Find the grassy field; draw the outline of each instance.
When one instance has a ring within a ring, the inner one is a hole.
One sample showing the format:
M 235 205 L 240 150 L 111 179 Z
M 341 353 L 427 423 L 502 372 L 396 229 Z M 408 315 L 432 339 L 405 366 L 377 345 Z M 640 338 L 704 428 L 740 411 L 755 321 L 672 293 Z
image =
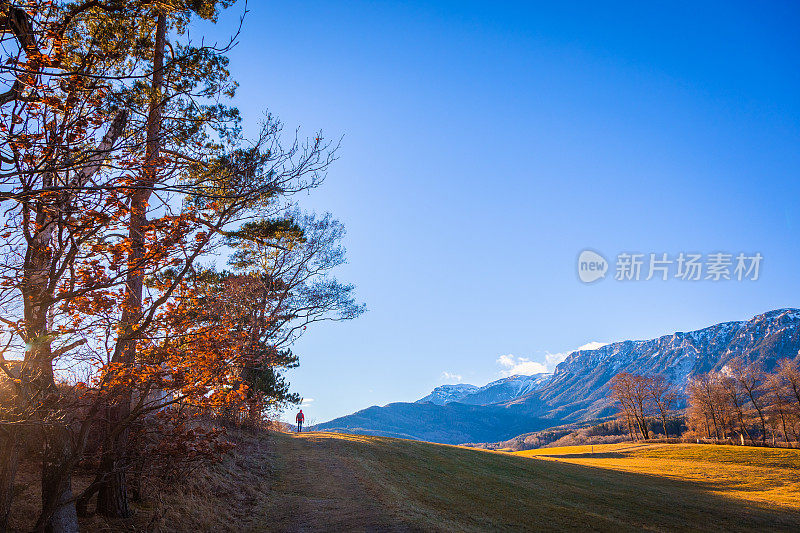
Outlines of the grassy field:
M 624 443 L 610 445 L 546 448 L 514 453 L 518 456 L 531 457 L 590 467 L 601 468 L 691 482 L 705 488 L 709 492 L 726 498 L 772 506 L 779 509 L 792 509 L 800 511 L 800 450 L 689 444 L 657 444 Z
M 298 435 L 272 434 L 265 440 L 256 439 L 238 451 L 239 458 L 219 466 L 214 478 L 225 487 L 207 492 L 209 500 L 195 499 L 191 505 L 175 502 L 175 508 L 204 509 L 203 520 L 216 520 L 215 528 L 240 531 L 558 531 L 671 531 L 678 530 L 733 531 L 800 530 L 800 511 L 797 506 L 798 486 L 784 481 L 800 471 L 798 451 L 673 445 L 657 446 L 615 445 L 598 450 L 594 457 L 584 458 L 585 449 L 541 450 L 519 454 L 486 451 L 387 438 L 320 433 Z M 194 518 L 168 515 L 165 524 L 189 524 Z M 248 494 L 231 499 L 242 482 L 249 486 Z M 255 463 L 259 463 L 264 477 L 253 476 Z M 534 456 L 543 452 L 563 454 L 557 457 Z M 204 530 L 202 520 L 198 520 L 197 530 Z
M 800 531 L 797 481 L 786 481 L 800 470 L 798 451 L 683 445 L 612 445 L 588 450 L 583 447 L 537 450 L 512 454 L 386 438 L 325 433 L 292 434 L 244 432 L 238 435 L 239 446 L 220 464 L 196 472 L 189 480 L 161 492 L 157 500 L 137 504 L 135 524 L 105 523 L 97 516 L 84 522 L 83 530 L 236 531 L 472 531 Z

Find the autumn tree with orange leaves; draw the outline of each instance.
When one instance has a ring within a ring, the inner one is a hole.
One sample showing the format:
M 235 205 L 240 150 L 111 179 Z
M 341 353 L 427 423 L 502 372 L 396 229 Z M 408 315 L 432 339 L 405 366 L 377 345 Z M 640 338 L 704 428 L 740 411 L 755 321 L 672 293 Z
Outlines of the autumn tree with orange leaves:
M 0 300 L 5 350 L 25 354 L 18 373 L 12 373 L 4 359 L 0 365 L 15 387 L 15 401 L 4 408 L 4 453 L 1 488 L 8 490 L 13 484 L 17 444 L 34 422 L 38 440 L 45 443 L 42 483 L 43 509 L 38 528 L 73 528 L 74 518 L 58 504 L 71 498 L 70 478 L 64 473 L 74 461 L 68 418 L 55 383 L 54 362 L 87 342 L 80 325 L 65 319 L 61 311 L 96 287 L 109 287 L 123 278 L 97 266 L 90 247 L 119 212 L 108 209 L 108 196 L 102 185 L 106 175 L 103 168 L 109 155 L 124 144 L 122 137 L 128 123 L 129 111 L 109 104 L 113 88 L 110 79 L 118 73 L 120 53 L 131 43 L 112 19 L 93 17 L 88 4 L 61 4 L 38 2 L 25 5 L 2 4 L 0 15 L 4 56 L 0 70 L 0 78 L 6 90 L 0 97 L 0 202 L 3 207 L 2 260 L 0 267 Z M 8 504 L 2 505 L 0 520 L 6 520 Z M 3 493 L 1 501 L 9 502 L 9 496 Z
M 0 436 L 8 453 L 0 456 L 0 520 L 10 506 L 18 440 L 35 433 L 44 437 L 43 500 L 37 530 L 72 531 L 77 528 L 75 500 L 84 512 L 96 493 L 96 512 L 121 518 L 129 515 L 127 475 L 135 462 L 130 433 L 143 418 L 219 411 L 240 400 L 254 412 L 266 403 L 293 400 L 278 370 L 297 363 L 288 346 L 312 322 L 353 318 L 363 309 L 353 301 L 352 287 L 338 283 L 328 272 L 343 261 L 342 228 L 329 217 L 318 219 L 300 214 L 290 197 L 319 185 L 336 152 L 319 134 L 308 141 L 282 139 L 280 122 L 268 115 L 256 140 L 242 138 L 238 110 L 223 103 L 236 93 L 225 55 L 231 44 L 198 46 L 188 39 L 187 27 L 194 18 L 213 20 L 228 1 L 111 2 L 38 2 L 20 6 L 2 5 L 2 24 L 7 51 L 0 74 L 7 91 L 0 96 L 0 204 L 4 207 L 0 304 L 4 351 L 24 354 L 21 370 L 14 373 L 3 356 L 0 366 L 15 389 L 13 402 L 3 406 Z M 71 473 L 83 455 L 89 434 L 99 436 L 101 461 L 95 481 L 82 494 L 72 495 Z M 199 266 L 201 260 L 231 249 L 233 271 L 217 273 Z M 58 384 L 69 375 L 71 387 Z

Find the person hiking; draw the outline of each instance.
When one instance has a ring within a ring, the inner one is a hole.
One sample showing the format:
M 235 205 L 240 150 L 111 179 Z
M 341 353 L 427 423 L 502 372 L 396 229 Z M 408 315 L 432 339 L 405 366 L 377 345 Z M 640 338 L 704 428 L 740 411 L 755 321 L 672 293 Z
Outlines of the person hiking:
M 301 432 L 302 430 L 302 426 L 304 422 L 304 415 L 302 410 L 302 408 L 296 416 L 297 428 L 297 432 Z

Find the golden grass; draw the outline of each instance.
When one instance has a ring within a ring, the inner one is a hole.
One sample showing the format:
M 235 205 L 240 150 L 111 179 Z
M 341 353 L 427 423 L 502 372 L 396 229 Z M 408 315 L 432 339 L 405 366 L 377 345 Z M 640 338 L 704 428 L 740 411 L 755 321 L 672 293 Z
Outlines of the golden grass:
M 800 515 L 796 501 L 786 495 L 797 489 L 777 482 L 798 472 L 797 455 L 778 450 L 691 446 L 651 446 L 611 445 L 595 448 L 596 454 L 588 458 L 583 448 L 546 449 L 514 454 L 380 437 L 326 433 L 291 434 L 253 431 L 237 434 L 238 447 L 219 464 L 197 471 L 190 479 L 162 491 L 157 498 L 135 505 L 136 515 L 132 521 L 108 523 L 97 516 L 83 521 L 83 531 L 189 531 L 193 532 L 328 531 L 672 531 L 676 530 L 738 531 L 800 530 Z M 19 511 L 13 520 L 19 530 L 24 530 Z M 768 502 L 773 490 L 781 494 Z M 777 484 L 770 489 L 766 476 Z M 26 491 L 25 496 L 35 497 L 35 491 Z M 23 477 L 33 481 L 33 471 Z
M 265 510 L 275 530 L 303 530 L 340 531 L 344 530 L 505 531 L 586 531 L 697 530 L 757 531 L 800 528 L 800 514 L 791 506 L 782 507 L 753 500 L 731 498 L 693 480 L 660 477 L 551 460 L 536 460 L 513 454 L 380 437 L 311 432 L 300 436 L 274 435 L 275 448 L 279 451 L 273 498 Z M 628 445 L 607 445 L 603 453 L 621 453 Z
M 623 443 L 619 444 L 594 446 L 594 454 L 589 446 L 581 446 L 538 449 L 515 453 L 515 455 L 634 473 L 643 474 L 696 483 L 704 487 L 708 492 L 737 500 L 760 503 L 778 508 L 800 509 L 800 450 L 694 444 L 660 444 Z
M 597 453 L 635 449 L 639 447 L 652 445 L 637 443 L 625 442 L 623 443 L 573 446 L 541 448 L 519 452 L 512 452 L 516 455 L 527 456 L 552 456 Z

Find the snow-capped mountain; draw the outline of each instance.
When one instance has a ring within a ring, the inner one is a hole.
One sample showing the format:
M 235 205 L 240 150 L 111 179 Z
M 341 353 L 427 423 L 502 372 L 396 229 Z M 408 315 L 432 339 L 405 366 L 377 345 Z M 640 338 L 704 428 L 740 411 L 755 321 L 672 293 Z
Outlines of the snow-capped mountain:
M 455 402 L 479 390 L 479 387 L 469 384 L 445 384 L 437 387 L 429 394 L 415 403 L 430 403 L 438 405 L 444 405 L 451 402 Z
M 585 419 L 611 414 L 610 401 L 608 397 L 610 379 L 619 372 L 642 374 L 662 374 L 671 382 L 678 393 L 682 393 L 689 377 L 696 374 L 719 370 L 735 357 L 741 357 L 747 362 L 758 362 L 770 371 L 779 359 L 797 357 L 800 349 L 800 309 L 780 309 L 759 315 L 747 321 L 722 323 L 699 330 L 688 332 L 678 332 L 651 340 L 616 342 L 594 350 L 575 351 L 558 365 L 551 380 L 540 389 L 511 401 L 508 405 L 514 405 L 534 414 L 570 421 Z
M 681 395 L 690 376 L 722 368 L 733 358 L 740 357 L 747 362 L 757 362 L 770 371 L 780 359 L 800 357 L 800 309 L 780 309 L 759 315 L 747 321 L 722 323 L 691 332 L 679 332 L 649 340 L 616 342 L 597 349 L 572 352 L 552 373 L 504 378 L 481 387 L 463 384 L 438 387 L 429 395 L 414 403 L 396 403 L 381 407 L 374 407 L 319 425 L 314 429 L 400 436 L 446 443 L 482 442 L 504 440 L 511 431 L 519 434 L 565 423 L 606 416 L 615 413 L 609 395 L 609 383 L 612 377 L 622 371 L 643 374 L 663 374 Z
M 506 402 L 539 389 L 548 382 L 553 375 L 548 373 L 541 373 L 532 375 L 515 375 L 491 382 L 484 386 L 480 387 L 468 384 L 443 385 L 436 388 L 429 394 L 415 403 L 433 403 L 439 405 L 455 402 L 472 405 L 488 405 Z

